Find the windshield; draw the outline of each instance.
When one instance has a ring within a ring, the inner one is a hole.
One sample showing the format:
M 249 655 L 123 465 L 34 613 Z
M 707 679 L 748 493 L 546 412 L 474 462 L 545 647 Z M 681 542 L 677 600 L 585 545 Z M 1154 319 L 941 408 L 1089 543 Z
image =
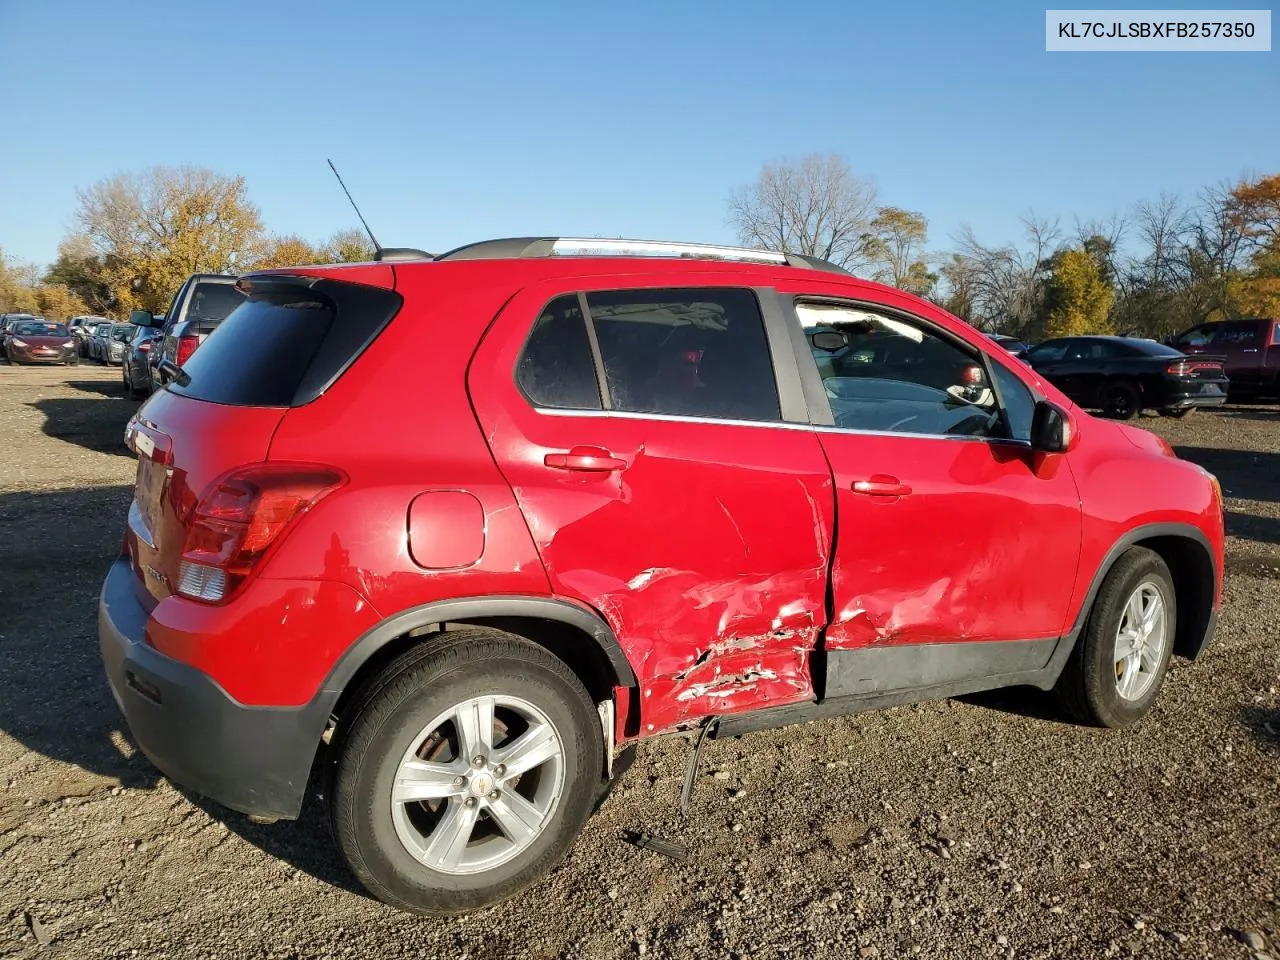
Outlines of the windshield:
M 132 337 L 134 330 L 133 325 L 116 325 L 111 328 L 111 336 L 113 340 L 121 342 L 127 341 Z
M 46 322 L 27 322 L 14 323 L 12 330 L 15 336 L 67 336 L 67 329 L 63 324 Z

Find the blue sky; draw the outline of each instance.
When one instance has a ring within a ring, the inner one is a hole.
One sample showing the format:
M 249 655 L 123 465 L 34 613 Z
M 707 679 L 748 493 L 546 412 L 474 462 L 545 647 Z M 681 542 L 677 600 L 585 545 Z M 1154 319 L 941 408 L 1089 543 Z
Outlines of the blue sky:
M 724 204 L 732 187 L 753 180 L 766 160 L 835 151 L 878 184 L 882 202 L 921 211 L 930 219 L 930 246 L 944 250 L 964 222 L 989 244 L 1017 239 L 1021 213 L 1098 218 L 1163 190 L 1188 195 L 1217 180 L 1280 170 L 1280 53 L 1045 53 L 1043 4 L 756 2 L 435 3 L 422 0 L 349 3 L 224 0 L 218 4 L 0 0 L 0 141 L 0 249 L 21 259 L 48 263 L 73 219 L 76 189 L 116 172 L 186 162 L 243 175 L 269 229 L 319 240 L 355 221 L 324 161 L 332 156 L 383 244 L 439 248 L 504 234 L 617 235 L 730 243 Z

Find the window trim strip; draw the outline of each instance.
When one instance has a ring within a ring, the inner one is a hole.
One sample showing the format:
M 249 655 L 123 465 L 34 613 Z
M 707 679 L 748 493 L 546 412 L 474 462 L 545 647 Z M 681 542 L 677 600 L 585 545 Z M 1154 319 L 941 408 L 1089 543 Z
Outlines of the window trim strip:
M 585 328 L 593 361 L 602 410 L 608 411 L 612 410 L 612 400 L 602 356 L 596 332 L 594 321 L 590 311 L 586 292 L 581 290 L 576 293 Z

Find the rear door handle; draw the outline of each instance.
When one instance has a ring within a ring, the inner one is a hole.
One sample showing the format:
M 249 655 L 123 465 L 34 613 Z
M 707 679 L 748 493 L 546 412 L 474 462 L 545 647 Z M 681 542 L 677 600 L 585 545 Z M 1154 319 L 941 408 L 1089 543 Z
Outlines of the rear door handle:
M 874 475 L 867 479 L 855 481 L 851 486 L 855 493 L 878 497 L 899 497 L 911 494 L 911 488 L 894 477 L 887 475 Z
M 567 452 L 548 453 L 544 457 L 544 464 L 551 468 L 583 472 L 608 472 L 624 468 L 628 464 L 623 459 L 613 456 L 611 452 L 601 447 L 586 445 L 576 445 Z

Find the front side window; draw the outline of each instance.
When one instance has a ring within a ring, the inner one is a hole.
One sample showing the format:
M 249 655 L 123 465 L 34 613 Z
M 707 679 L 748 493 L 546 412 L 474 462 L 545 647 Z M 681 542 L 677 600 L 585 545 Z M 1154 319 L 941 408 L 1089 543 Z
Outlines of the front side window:
M 800 303 L 796 307 L 820 373 L 837 428 L 932 435 L 986 437 L 1005 436 L 999 404 L 979 354 L 914 322 L 864 307 L 821 303 Z
M 1220 324 L 1204 324 L 1186 331 L 1175 338 L 1174 345 L 1179 347 L 1202 346 L 1208 345 L 1213 338 L 1215 330 Z

